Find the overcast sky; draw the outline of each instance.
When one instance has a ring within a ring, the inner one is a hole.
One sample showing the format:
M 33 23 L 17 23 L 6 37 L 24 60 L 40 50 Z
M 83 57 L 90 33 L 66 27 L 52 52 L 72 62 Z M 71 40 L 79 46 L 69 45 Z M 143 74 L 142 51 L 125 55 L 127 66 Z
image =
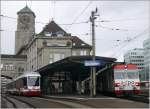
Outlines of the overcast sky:
M 23 1 L 1 1 L 1 16 L 1 31 L 1 54 L 14 54 L 15 36 L 16 27 L 17 23 L 17 12 L 21 9 L 28 5 L 36 15 L 36 23 L 35 27 L 36 29 L 36 33 L 39 33 L 46 24 L 53 19 L 58 24 L 67 32 L 77 36 L 87 43 L 91 44 L 91 29 L 90 22 L 86 23 L 88 21 L 92 10 L 93 12 L 97 6 L 99 15 L 96 20 L 95 35 L 96 33 L 96 55 L 100 56 L 113 57 L 117 58 L 119 62 L 123 60 L 123 55 L 127 50 L 135 48 L 142 48 L 143 41 L 149 37 L 149 20 L 150 16 L 149 13 L 150 5 L 149 1 L 92 1 L 27 1 L 29 2 Z M 64 24 L 71 24 L 73 25 L 62 25 Z M 78 24 L 72 24 L 73 23 L 80 23 Z M 106 21 L 104 22 L 98 22 L 100 21 Z

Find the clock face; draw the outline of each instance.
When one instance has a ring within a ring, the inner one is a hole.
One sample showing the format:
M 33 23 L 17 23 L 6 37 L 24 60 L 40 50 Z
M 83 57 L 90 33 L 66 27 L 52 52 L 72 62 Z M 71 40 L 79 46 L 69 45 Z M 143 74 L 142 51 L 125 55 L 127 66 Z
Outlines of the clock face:
M 24 15 L 20 17 L 20 22 L 24 24 L 31 22 L 30 21 L 30 17 L 26 15 Z

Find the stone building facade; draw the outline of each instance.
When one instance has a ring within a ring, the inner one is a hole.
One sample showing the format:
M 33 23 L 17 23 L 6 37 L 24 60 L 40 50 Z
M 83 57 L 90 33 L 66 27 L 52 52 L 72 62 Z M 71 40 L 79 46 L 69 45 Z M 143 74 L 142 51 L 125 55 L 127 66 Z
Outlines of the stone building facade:
M 26 63 L 27 59 L 26 55 L 1 55 L 1 65 L 0 69 L 1 71 L 1 75 L 3 75 L 11 77 L 15 77 L 22 73 L 23 72 L 27 70 L 26 67 Z
M 76 36 L 73 36 L 65 31 L 58 25 L 53 21 L 49 22 L 39 34 L 35 34 L 35 15 L 33 11 L 26 6 L 17 13 L 18 17 L 17 22 L 17 28 L 15 36 L 15 55 L 12 55 L 11 58 L 9 56 L 5 55 L 1 56 L 2 63 L 1 65 L 5 63 L 9 60 L 15 67 L 16 63 L 17 63 L 23 67 L 25 69 L 21 72 L 28 71 L 35 71 L 40 68 L 48 64 L 50 64 L 57 61 L 69 56 L 91 55 L 90 54 L 91 50 L 91 46 L 80 39 Z M 19 74 L 20 73 L 18 69 L 12 71 Z M 19 64 L 18 59 L 22 60 L 22 64 Z M 7 72 L 10 72 L 6 70 L 5 73 L 7 76 Z M 7 59 L 3 58 L 7 56 Z
M 26 54 L 27 53 L 20 51 L 24 48 L 25 48 L 28 43 L 33 37 L 35 33 L 35 16 L 34 12 L 32 12 L 27 6 L 25 7 L 18 12 L 17 13 L 18 16 L 17 21 L 17 29 L 15 33 L 15 54 L 19 54 L 18 55 L 22 54 Z

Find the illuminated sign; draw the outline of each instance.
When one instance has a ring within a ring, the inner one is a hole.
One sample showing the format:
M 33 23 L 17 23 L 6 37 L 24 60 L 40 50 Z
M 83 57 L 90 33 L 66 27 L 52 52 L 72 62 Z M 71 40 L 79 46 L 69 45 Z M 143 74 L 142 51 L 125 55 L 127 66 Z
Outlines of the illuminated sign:
M 101 65 L 100 61 L 96 60 L 95 61 L 91 60 L 88 60 L 84 62 L 84 65 L 87 66 L 100 66 Z

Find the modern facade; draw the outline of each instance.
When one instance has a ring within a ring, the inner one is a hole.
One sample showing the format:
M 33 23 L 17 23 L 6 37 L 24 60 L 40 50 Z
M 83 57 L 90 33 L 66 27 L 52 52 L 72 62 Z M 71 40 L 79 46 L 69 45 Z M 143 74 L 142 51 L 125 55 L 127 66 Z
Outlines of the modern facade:
M 144 68 L 145 76 L 145 80 L 148 81 L 149 80 L 150 68 L 150 38 L 146 39 L 143 43 L 144 53 Z
M 130 50 L 125 53 L 124 56 L 124 60 L 127 64 L 128 63 L 134 64 L 138 66 L 139 70 L 143 70 L 144 68 L 144 49 L 142 48 L 137 48 Z

